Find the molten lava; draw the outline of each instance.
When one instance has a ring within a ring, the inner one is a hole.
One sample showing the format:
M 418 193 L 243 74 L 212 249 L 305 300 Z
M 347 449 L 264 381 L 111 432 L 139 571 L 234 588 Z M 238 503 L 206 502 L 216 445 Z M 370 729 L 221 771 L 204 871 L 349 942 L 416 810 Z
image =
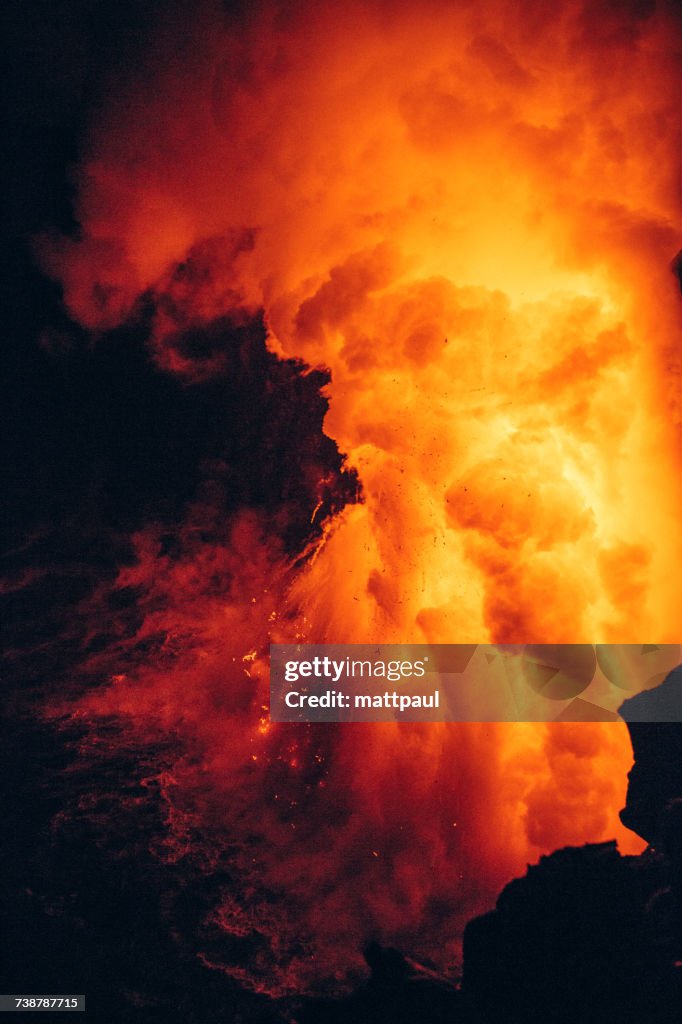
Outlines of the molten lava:
M 108 687 L 79 702 L 79 714 L 122 717 L 143 742 L 172 732 L 183 750 L 166 784 L 169 856 L 192 848 L 191 829 L 201 829 L 207 849 L 229 845 L 235 882 L 220 892 L 212 920 L 234 943 L 254 939 L 249 967 L 206 955 L 206 961 L 271 992 L 307 988 L 349 971 L 368 937 L 388 941 L 445 967 L 456 959 L 458 928 L 528 861 L 558 845 L 617 836 L 625 852 L 641 848 L 617 821 L 632 757 L 624 725 L 270 726 L 266 715 L 268 642 L 679 642 L 679 448 L 679 398 L 673 391 L 681 307 L 670 265 L 679 244 L 679 22 L 668 4 L 588 2 L 383 3 L 248 4 L 229 15 L 209 1 L 175 6 L 124 71 L 115 72 L 91 124 L 78 177 L 81 238 L 42 241 L 43 258 L 62 281 L 70 313 L 92 331 L 107 330 L 152 307 L 151 347 L 159 367 L 192 383 L 223 371 L 230 332 L 215 334 L 215 323 L 245 324 L 263 311 L 271 352 L 331 370 L 325 428 L 359 474 L 364 499 L 325 519 L 318 540 L 296 560 L 286 553 L 274 525 L 245 508 L 220 541 L 202 539 L 200 502 L 189 510 L 175 557 L 165 554 L 153 526 L 137 538 L 137 562 L 117 582 L 137 591 L 142 620 L 135 641 L 164 634 L 165 652 L 123 664 Z M 209 355 L 189 339 L 211 339 Z

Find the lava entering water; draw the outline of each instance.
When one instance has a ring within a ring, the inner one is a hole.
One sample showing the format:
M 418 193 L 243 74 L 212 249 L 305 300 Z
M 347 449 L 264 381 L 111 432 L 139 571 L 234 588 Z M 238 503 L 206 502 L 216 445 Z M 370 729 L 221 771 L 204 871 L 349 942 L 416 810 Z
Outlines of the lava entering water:
M 117 672 L 110 686 L 80 701 L 80 714 L 122 716 L 144 741 L 166 730 L 181 738 L 184 752 L 163 785 L 169 809 L 168 856 L 180 856 L 197 824 L 228 848 L 238 882 L 220 892 L 212 920 L 225 936 L 250 948 L 249 965 L 206 953 L 206 959 L 271 992 L 307 988 L 354 967 L 363 942 L 373 936 L 445 966 L 456 956 L 457 927 L 541 850 L 618 834 L 626 849 L 637 848 L 616 821 L 631 757 L 624 728 L 608 725 L 277 728 L 267 723 L 265 654 L 269 640 L 332 642 L 676 642 L 678 595 L 670 566 L 679 560 L 679 415 L 672 389 L 681 307 L 670 265 L 676 250 L 679 120 L 675 105 L 680 24 L 666 4 L 589 2 L 390 5 L 377 2 L 250 4 L 227 13 L 216 3 L 175 5 L 131 56 L 131 69 L 110 75 L 79 172 L 79 240 L 43 240 L 43 258 L 63 283 L 69 312 L 93 331 L 111 329 L 144 307 L 153 310 L 151 345 L 159 367 L 191 384 L 226 371 L 234 329 L 264 315 L 271 352 L 331 370 L 325 428 L 360 476 L 363 500 L 331 515 L 318 465 L 311 462 L 310 517 L 324 520 L 315 544 L 296 560 L 284 553 L 275 515 L 265 524 L 247 508 L 207 540 L 205 501 L 192 507 L 172 557 L 151 527 L 139 535 L 137 564 L 121 571 L 118 586 L 136 588 L 142 620 L 134 642 L 164 634 L 166 649 Z

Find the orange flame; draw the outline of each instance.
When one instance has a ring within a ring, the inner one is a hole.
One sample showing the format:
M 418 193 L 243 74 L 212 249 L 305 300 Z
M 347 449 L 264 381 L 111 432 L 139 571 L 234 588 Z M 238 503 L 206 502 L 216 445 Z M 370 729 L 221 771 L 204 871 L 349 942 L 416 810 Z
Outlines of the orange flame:
M 345 728 L 324 734 L 268 729 L 252 715 L 242 679 L 219 712 L 214 705 L 229 655 L 235 661 L 272 639 L 341 642 L 678 642 L 679 486 L 679 406 L 672 390 L 681 311 L 669 265 L 678 247 L 679 25 L 669 5 L 597 2 L 386 5 L 376 3 L 256 4 L 231 21 L 209 2 L 161 26 L 139 71 L 113 83 L 104 115 L 93 125 L 80 179 L 81 241 L 44 243 L 45 258 L 62 278 L 69 310 L 91 329 L 109 328 L 127 317 L 145 291 L 155 296 L 153 343 L 159 365 L 192 379 L 208 371 L 181 351 L 182 332 L 264 308 L 273 351 L 332 368 L 326 429 L 360 473 L 365 500 L 326 525 L 323 544 L 292 580 L 269 542 L 251 538 L 281 574 L 264 601 L 261 557 L 238 562 L 249 580 L 258 565 L 257 599 L 207 593 L 186 564 L 156 584 L 157 556 L 143 552 L 140 572 L 153 593 L 163 592 L 163 626 L 190 619 L 191 644 L 206 654 L 171 679 L 152 669 L 90 705 L 182 726 L 198 738 L 215 809 L 229 792 L 231 828 L 254 801 L 276 853 L 257 852 L 252 873 L 305 909 L 306 928 L 290 919 L 268 925 L 285 939 L 305 932 L 319 960 L 290 966 L 298 986 L 333 970 L 325 959 L 340 941 L 348 951 L 372 933 L 434 959 L 453 921 L 488 903 L 497 886 L 543 849 L 617 834 L 626 851 L 640 848 L 616 821 L 631 757 L 624 729 L 608 725 Z M 274 912 L 255 896 L 249 911 L 226 899 L 219 921 L 235 934 Z M 318 756 L 326 766 L 313 788 L 290 779 Z M 190 572 L 195 605 L 186 609 L 181 571 Z M 249 678 L 265 681 L 261 660 L 248 662 Z

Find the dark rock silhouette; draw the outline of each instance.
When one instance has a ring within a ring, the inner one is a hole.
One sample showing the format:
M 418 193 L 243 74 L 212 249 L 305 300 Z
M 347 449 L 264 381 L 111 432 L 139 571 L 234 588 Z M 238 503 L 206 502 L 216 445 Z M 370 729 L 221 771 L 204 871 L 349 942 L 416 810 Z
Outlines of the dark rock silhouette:
M 504 888 L 494 910 L 470 922 L 464 932 L 463 980 L 460 988 L 403 957 L 398 951 L 373 945 L 365 953 L 372 977 L 356 992 L 344 1000 L 309 1001 L 298 1019 L 303 1024 L 483 1024 L 677 1024 L 682 1021 L 682 723 L 665 721 L 682 696 L 682 668 L 675 669 L 658 688 L 629 699 L 620 710 L 629 727 L 635 758 L 621 820 L 650 843 L 642 856 L 621 856 L 614 841 L 567 848 L 549 854 Z
M 628 724 L 635 758 L 621 820 L 649 843 L 649 848 L 641 857 L 621 857 L 614 842 L 564 849 L 544 858 L 521 879 L 513 881 L 502 891 L 494 911 L 469 923 L 465 931 L 463 992 L 472 1021 L 533 1024 L 643 1021 L 658 1024 L 682 1020 L 679 962 L 682 950 L 682 725 L 677 721 L 682 695 L 682 668 L 676 668 L 658 688 L 638 694 L 618 709 Z
M 659 687 L 653 690 L 645 691 L 625 701 L 619 710 L 622 717 L 627 721 L 636 762 L 630 772 L 626 806 L 621 813 L 623 823 L 641 836 L 651 845 L 658 845 L 661 839 L 664 818 L 668 803 L 682 797 L 682 723 L 675 721 L 682 703 L 682 666 L 673 670 Z
M 664 1024 L 682 1019 L 679 963 L 682 947 L 682 723 L 677 721 L 682 693 L 682 668 L 675 669 L 658 688 L 639 694 L 625 702 L 619 711 L 628 724 L 635 758 L 621 820 L 649 842 L 649 849 L 641 857 L 621 857 L 614 842 L 564 849 L 544 858 L 521 879 L 513 881 L 502 891 L 494 911 L 469 923 L 465 931 L 463 993 L 473 1021 L 530 1024 L 534 1022 L 596 1022 L 645 1022 Z
M 680 1019 L 675 1007 L 675 975 L 669 958 L 661 948 L 662 933 L 649 922 L 647 908 L 654 895 L 665 887 L 665 868 L 658 857 L 621 857 L 614 842 L 563 849 L 541 859 L 537 866 L 529 867 L 526 876 L 509 884 L 501 893 L 494 911 L 469 923 L 464 934 L 464 992 L 473 1020 L 529 1024 L 533 1022 L 586 1022 L 666 1022 Z
M 682 704 L 682 666 L 677 666 L 656 689 L 638 694 L 625 702 L 620 709 L 621 716 L 626 719 L 632 742 L 635 762 L 629 776 L 626 806 L 621 813 L 623 823 L 643 837 L 667 864 L 674 952 L 677 962 L 682 961 L 682 723 L 670 719 L 679 718 L 679 709 Z

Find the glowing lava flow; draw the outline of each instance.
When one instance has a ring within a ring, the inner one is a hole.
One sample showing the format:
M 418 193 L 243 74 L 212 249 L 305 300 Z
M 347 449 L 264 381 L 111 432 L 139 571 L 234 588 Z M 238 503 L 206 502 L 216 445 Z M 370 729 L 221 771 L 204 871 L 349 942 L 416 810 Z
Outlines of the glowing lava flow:
M 222 317 L 265 311 L 272 351 L 332 368 L 326 429 L 359 472 L 365 500 L 326 524 L 324 542 L 292 577 L 269 540 L 252 535 L 255 555 L 225 547 L 250 585 L 208 596 L 197 560 L 162 569 L 152 544 L 144 550 L 135 579 L 166 628 L 190 618 L 183 665 L 171 676 L 151 665 L 88 704 L 89 711 L 125 714 L 142 731 L 159 721 L 191 736 L 198 760 L 181 768 L 174 802 L 221 824 L 236 843 L 251 896 L 226 895 L 216 918 L 231 934 L 264 933 L 270 944 L 250 982 L 298 987 L 346 968 L 367 936 L 401 943 L 413 953 L 441 960 L 444 937 L 541 849 L 616 835 L 630 753 L 624 730 L 610 726 L 372 728 L 301 734 L 257 725 L 266 689 L 262 656 L 267 640 L 480 642 L 677 642 L 679 594 L 669 566 L 679 564 L 678 407 L 671 392 L 681 307 L 669 266 L 677 248 L 679 24 L 666 4 L 518 3 L 252 5 L 231 23 L 212 3 L 160 25 L 140 72 L 116 81 L 92 131 L 80 175 L 80 241 L 45 244 L 45 258 L 62 278 L 69 310 L 87 326 L 106 329 L 127 318 L 144 292 L 154 300 L 153 346 L 160 366 L 193 379 L 212 370 L 186 354 L 182 338 Z M 232 666 L 251 650 L 248 678 Z M 189 573 L 194 601 L 187 609 L 182 588 Z

